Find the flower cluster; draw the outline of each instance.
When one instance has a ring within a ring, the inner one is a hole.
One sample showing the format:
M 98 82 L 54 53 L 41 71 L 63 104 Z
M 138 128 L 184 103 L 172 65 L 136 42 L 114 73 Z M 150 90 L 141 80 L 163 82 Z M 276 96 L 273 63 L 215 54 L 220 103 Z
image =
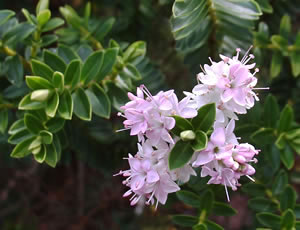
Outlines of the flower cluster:
M 123 183 L 131 188 L 123 195 L 127 196 L 134 194 L 131 198 L 131 205 L 135 205 L 140 200 L 146 200 L 146 204 L 153 203 L 155 198 L 157 202 L 165 204 L 168 194 L 180 190 L 179 186 L 174 181 L 180 181 L 184 183 L 188 181 L 191 175 L 197 175 L 189 164 L 179 169 L 170 171 L 168 167 L 168 155 L 172 147 L 176 141 L 170 134 L 170 130 L 174 128 L 175 124 L 175 120 L 171 115 L 175 115 L 187 118 L 194 118 L 197 114 L 197 110 L 187 106 L 190 100 L 188 96 L 179 102 L 173 90 L 161 92 L 154 96 L 143 85 L 138 87 L 136 96 L 128 92 L 128 96 L 131 101 L 120 108 L 125 112 L 118 114 L 127 119 L 123 122 L 126 129 L 130 129 L 130 135 L 137 135 L 139 140 L 138 147 L 139 150 L 134 157 L 130 153 L 128 158 L 130 169 L 119 173 L 127 178 Z
M 214 128 L 207 146 L 203 151 L 195 152 L 196 160 L 192 163 L 193 167 L 202 167 L 201 172 L 201 177 L 210 176 L 211 178 L 207 184 L 224 184 L 228 201 L 229 199 L 227 185 L 235 191 L 239 185 L 238 179 L 242 176 L 246 176 L 250 179 L 253 180 L 250 176 L 254 174 L 256 170 L 248 163 L 252 162 L 256 163 L 258 161 L 253 157 L 258 154 L 260 150 L 256 150 L 253 146 L 247 143 L 239 144 L 237 139 L 233 132 L 235 125 L 235 120 L 239 119 L 236 114 L 245 114 L 247 110 L 254 106 L 254 101 L 259 99 L 253 90 L 260 88 L 254 88 L 257 82 L 257 78 L 254 75 L 260 70 L 256 69 L 253 74 L 249 70 L 255 67 L 255 63 L 247 65 L 248 61 L 255 57 L 251 54 L 248 56 L 249 49 L 241 61 L 238 60 L 240 49 L 237 49 L 237 55 L 232 58 L 220 55 L 222 60 L 218 63 L 211 61 L 211 65 L 205 65 L 203 71 L 197 77 L 199 81 L 198 85 L 194 87 L 192 93 L 185 92 L 192 100 L 190 102 L 193 108 L 197 109 L 208 103 L 216 103 L 216 120 L 214 124 Z
M 120 108 L 124 111 L 118 114 L 126 119 L 123 123 L 126 130 L 130 130 L 130 135 L 138 135 L 138 151 L 134 156 L 129 154 L 128 158 L 130 169 L 125 171 L 121 171 L 116 175 L 122 175 L 127 178 L 122 182 L 130 188 L 123 196 L 131 196 L 131 205 L 136 205 L 140 200 L 148 204 L 158 203 L 165 204 L 168 194 L 180 190 L 176 182 L 186 183 L 192 175 L 197 175 L 192 167 L 201 167 L 201 177 L 210 176 L 209 184 L 222 184 L 225 188 L 227 197 L 229 201 L 227 187 L 231 187 L 234 191 L 240 185 L 238 181 L 242 175 L 254 180 L 250 176 L 254 174 L 255 170 L 249 163 L 258 161 L 254 157 L 260 152 L 251 145 L 247 143 L 240 144 L 234 133 L 235 122 L 238 118 L 236 114 L 242 114 L 252 107 L 258 98 L 253 90 L 257 82 L 255 75 L 258 71 L 256 68 L 253 74 L 249 71 L 256 65 L 246 63 L 255 57 L 247 52 L 240 62 L 238 59 L 240 50 L 237 48 L 237 55 L 231 58 L 220 55 L 222 60 L 218 62 L 211 61 L 211 65 L 205 65 L 202 72 L 197 75 L 198 83 L 191 92 L 184 92 L 186 97 L 179 102 L 173 90 L 159 93 L 153 96 L 144 85 L 137 88 L 137 94 L 128 93 L 130 102 Z M 176 115 L 188 119 L 197 116 L 197 110 L 209 103 L 216 103 L 216 119 L 214 123 L 212 133 L 205 149 L 194 153 L 190 161 L 182 167 L 171 171 L 168 166 L 168 157 L 173 146 L 181 137 L 172 136 L 170 132 L 175 126 L 175 119 L 171 116 Z

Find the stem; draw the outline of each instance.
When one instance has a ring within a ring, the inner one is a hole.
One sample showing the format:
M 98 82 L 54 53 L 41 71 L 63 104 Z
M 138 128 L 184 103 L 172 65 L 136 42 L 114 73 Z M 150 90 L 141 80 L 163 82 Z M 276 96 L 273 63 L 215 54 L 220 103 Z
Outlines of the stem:
M 96 50 L 103 50 L 103 46 L 102 45 L 96 38 L 92 36 L 90 32 L 82 26 L 79 29 L 82 35 L 88 36 L 86 37 L 89 39 Z
M 203 224 L 206 218 L 206 210 L 202 210 L 200 214 L 198 224 Z

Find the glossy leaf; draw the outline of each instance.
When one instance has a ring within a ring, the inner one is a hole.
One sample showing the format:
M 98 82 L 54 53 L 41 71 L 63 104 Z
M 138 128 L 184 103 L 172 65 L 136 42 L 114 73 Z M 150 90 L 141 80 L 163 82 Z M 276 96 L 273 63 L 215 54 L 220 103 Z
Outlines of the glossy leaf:
M 278 76 L 278 75 L 281 71 L 283 59 L 282 54 L 278 51 L 274 51 L 272 56 L 270 70 L 271 77 L 273 77 L 273 78 Z
M 183 190 L 176 192 L 176 194 L 177 198 L 186 204 L 196 208 L 199 208 L 201 205 L 201 197 L 192 192 L 184 190 Z
M 287 104 L 282 111 L 280 115 L 279 125 L 278 128 L 278 132 L 281 133 L 285 131 L 288 131 L 291 127 L 292 123 L 294 119 L 294 116 L 292 107 L 288 104 Z
M 267 199 L 263 197 L 257 197 L 250 199 L 248 202 L 250 208 L 256 212 L 272 212 L 277 210 L 277 205 L 269 199 Z
M 291 169 L 293 168 L 295 161 L 294 154 L 290 147 L 287 145 L 282 151 L 281 149 L 280 158 L 285 167 L 290 170 Z
M 44 130 L 42 130 L 39 134 L 39 135 L 42 139 L 42 143 L 47 144 L 51 144 L 53 139 L 53 136 L 51 132 Z
M 56 114 L 57 108 L 58 110 L 59 100 L 59 96 L 57 92 L 55 92 L 53 96 L 47 101 L 46 110 L 46 114 L 50 117 L 54 117 Z
M 34 159 L 39 163 L 43 163 L 45 160 L 47 152 L 46 151 L 46 147 L 42 145 L 41 148 L 42 149 L 38 152 L 40 153 L 34 154 Z
M 26 76 L 26 82 L 29 88 L 33 90 L 44 89 L 53 89 L 53 87 L 52 83 L 44 78 L 36 76 Z
M 269 94 L 266 99 L 264 106 L 264 122 L 266 126 L 266 127 L 275 128 L 279 117 L 279 107 L 276 99 L 273 95 Z
M 99 116 L 104 118 L 109 119 L 111 110 L 111 104 L 109 99 L 107 95 L 103 89 L 97 84 L 93 84 L 89 89 L 85 91 L 91 103 L 93 113 Z
M 31 137 L 31 138 L 25 140 L 16 145 L 12 152 L 10 156 L 14 158 L 22 158 L 30 154 L 31 153 L 29 149 L 30 144 L 31 144 L 35 137 Z
M 93 53 L 87 58 L 87 59 L 83 65 L 81 75 L 81 81 L 85 83 L 86 84 L 93 80 L 95 80 L 102 66 L 104 53 L 103 51 L 98 51 Z
M 4 23 L 10 18 L 16 14 L 12 11 L 10 10 L 0 10 L 0 25 L 2 25 Z
M 52 133 L 55 133 L 59 131 L 64 127 L 65 119 L 59 118 L 60 117 L 56 117 L 51 119 L 44 125 L 48 128 L 47 129 Z
M 189 130 L 193 130 L 193 127 L 190 121 L 182 117 L 175 115 L 173 117 L 175 120 L 176 121 L 175 126 L 172 130 L 172 134 L 173 133 L 178 136 L 180 136 L 180 134 L 182 131 Z
M 281 217 L 279 216 L 271 213 L 264 212 L 256 214 L 256 216 L 259 222 L 263 225 L 267 227 L 269 227 L 273 229 L 278 229 L 279 225 L 280 227 Z
M 4 63 L 7 68 L 7 78 L 10 82 L 10 83 L 15 85 L 19 87 L 21 86 L 23 82 L 23 78 L 24 74 L 23 65 L 18 55 L 17 55 L 10 57 L 6 58 L 5 63 Z
M 5 133 L 8 125 L 8 111 L 7 109 L 4 109 L 0 110 L 0 131 L 3 135 Z
M 35 76 L 39 76 L 51 81 L 52 80 L 53 72 L 53 71 L 50 66 L 49 66 L 44 63 L 34 59 L 32 61 L 32 67 L 33 73 Z
M 204 131 L 202 132 L 207 132 L 212 126 L 215 120 L 216 114 L 216 108 L 214 103 L 212 104 L 207 104 L 201 107 L 198 111 L 198 115 L 194 118 L 192 120 L 192 124 L 194 128 L 195 131 L 200 130 Z
M 43 131 L 44 127 L 40 120 L 36 117 L 28 113 L 26 115 L 25 113 L 24 119 L 24 123 L 28 130 L 33 133 L 36 134 L 38 134 L 42 129 Z
M 116 62 L 117 56 L 119 49 L 117 48 L 109 48 L 105 51 L 103 59 L 103 63 L 99 73 L 97 77 L 97 81 L 100 81 L 104 79 L 112 70 L 112 69 Z
M 126 49 L 123 56 L 124 60 L 130 62 L 134 60 L 138 57 L 144 56 L 146 52 L 146 43 L 142 41 L 138 41 L 133 43 Z
M 82 88 L 78 88 L 72 95 L 72 97 L 74 105 L 74 112 L 76 116 L 83 120 L 89 121 L 91 120 L 92 112 L 92 107 L 91 105 L 88 97 Z
M 172 217 L 172 221 L 176 224 L 182 226 L 188 227 L 192 227 L 194 225 L 198 223 L 198 218 L 193 216 L 183 215 L 173 215 Z
M 18 108 L 21 110 L 35 110 L 44 108 L 46 104 L 43 102 L 38 101 L 34 101 L 30 99 L 31 95 L 32 94 L 29 94 L 25 96 L 20 102 Z
M 50 166 L 54 168 L 54 166 L 55 168 L 58 161 L 58 153 L 57 153 L 53 143 L 49 145 L 45 145 L 46 149 L 46 155 L 45 162 Z
M 208 140 L 206 133 L 205 134 L 202 130 L 196 132 L 196 138 L 193 142 L 192 140 L 192 147 L 194 151 L 200 151 L 206 148 Z
M 280 170 L 278 174 L 276 176 L 272 185 L 272 192 L 276 195 L 278 195 L 282 193 L 284 189 L 288 182 L 288 177 L 285 171 L 283 169 L 281 170 Z
M 53 18 L 49 20 L 42 28 L 42 32 L 47 32 L 57 28 L 58 27 L 62 26 L 64 24 L 64 20 L 60 18 Z
M 60 101 L 58 109 L 58 112 L 61 117 L 67 120 L 71 120 L 72 119 L 73 109 L 73 102 L 72 97 L 69 91 L 70 90 L 65 90 L 60 96 L 59 101 Z
M 291 185 L 287 185 L 280 197 L 280 208 L 283 212 L 284 211 L 288 209 L 294 209 L 296 204 L 297 196 L 297 194 L 294 188 Z
M 64 89 L 64 75 L 62 73 L 58 72 L 54 72 L 52 79 L 53 86 L 59 90 L 59 92 L 62 92 Z
M 71 61 L 76 59 L 80 59 L 80 57 L 78 55 L 72 48 L 62 44 L 59 44 L 58 48 L 57 49 L 58 54 L 67 64 L 71 62 Z
M 15 121 L 11 126 L 8 131 L 8 134 L 12 135 L 17 133 L 25 129 L 26 129 L 24 122 L 24 119 L 20 119 L 20 120 Z
M 65 69 L 66 69 L 66 65 L 64 61 L 59 56 L 54 53 L 51 52 L 47 50 L 44 50 L 43 57 L 46 64 L 51 67 L 54 71 L 58 71 L 62 73 L 64 73 Z
M 190 160 L 194 152 L 190 144 L 181 140 L 177 142 L 176 143 L 172 149 L 169 156 L 169 166 L 170 170 L 171 170 L 182 167 L 183 166 Z
M 47 9 L 43 9 L 45 10 L 40 11 L 37 16 L 37 20 L 40 27 L 41 25 L 41 27 L 47 23 L 51 17 L 51 11 Z
M 227 204 L 220 202 L 214 201 L 213 203 L 212 212 L 214 215 L 223 216 L 235 216 L 233 215 L 237 214 L 237 210 L 233 208 L 228 204 Z
M 296 220 L 294 212 L 290 209 L 289 209 L 285 211 L 282 216 L 280 227 L 282 230 L 286 230 L 293 229 L 293 228 L 295 225 Z
M 80 60 L 72 60 L 67 67 L 65 74 L 65 79 L 64 77 L 65 84 L 71 86 L 71 89 L 75 89 L 73 88 L 78 84 L 80 80 L 81 70 L 81 64 Z

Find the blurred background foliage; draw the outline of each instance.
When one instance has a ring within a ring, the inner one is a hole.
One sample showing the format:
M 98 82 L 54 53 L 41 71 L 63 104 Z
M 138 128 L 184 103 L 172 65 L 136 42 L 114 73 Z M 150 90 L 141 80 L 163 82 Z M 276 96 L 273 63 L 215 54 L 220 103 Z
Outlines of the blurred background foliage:
M 103 47 L 109 47 L 111 37 L 124 49 L 130 44 L 136 41 L 145 41 L 147 45 L 147 53 L 145 58 L 136 59 L 131 63 L 139 70 L 144 82 L 153 93 L 165 88 L 174 88 L 179 95 L 184 90 L 189 91 L 196 82 L 195 74 L 201 71 L 199 66 L 209 62 L 209 56 L 217 60 L 220 52 L 231 56 L 239 46 L 244 52 L 252 43 L 256 62 L 261 71 L 257 75 L 260 86 L 268 86 L 271 90 L 259 92 L 261 102 L 239 121 L 237 133 L 244 141 L 257 145 L 262 151 L 257 168 L 257 184 L 245 186 L 243 190 L 231 194 L 231 206 L 239 212 L 234 217 L 212 215 L 210 219 L 227 229 L 254 229 L 261 224 L 268 227 L 263 214 L 256 219 L 255 212 L 273 212 L 285 218 L 287 208 L 294 210 L 295 218 L 300 218 L 300 207 L 294 204 L 300 187 L 299 135 L 293 135 L 293 130 L 299 129 L 300 111 L 300 2 L 293 0 L 256 0 L 234 1 L 220 0 L 192 1 L 152 0 L 91 0 L 91 25 L 95 26 L 96 40 L 100 40 Z M 7 144 L 8 133 L 4 131 L 0 138 L 1 164 L 0 187 L 0 227 L 5 230 L 100 229 L 144 230 L 159 229 L 186 229 L 173 224 L 169 214 L 181 214 L 196 215 L 197 210 L 179 201 L 173 193 L 169 198 L 168 204 L 155 211 L 151 208 L 145 208 L 143 214 L 139 208 L 131 208 L 127 200 L 121 197 L 126 188 L 121 184 L 122 178 L 111 176 L 121 168 L 127 168 L 127 162 L 121 159 L 129 153 L 136 153 L 135 140 L 125 132 L 115 133 L 123 125 L 114 108 L 109 121 L 93 115 L 91 122 L 85 122 L 75 119 L 65 124 L 65 138 L 68 142 L 67 148 L 63 150 L 60 163 L 54 169 L 45 164 L 39 164 L 28 157 L 20 160 L 13 159 L 9 155 L 14 146 Z M 86 38 L 82 38 L 74 26 L 56 30 L 58 42 L 74 48 L 86 43 Z M 38 0 L 11 1 L 0 1 L 0 9 L 9 9 L 16 12 L 16 17 L 21 21 L 26 20 L 20 10 L 24 8 L 34 13 Z M 67 4 L 71 5 L 79 15 L 84 15 L 86 0 L 51 0 L 49 7 L 53 17 L 62 17 L 59 8 Z M 182 187 L 202 195 L 206 183 L 205 179 L 193 178 L 190 182 Z M 209 186 L 214 192 L 215 200 L 224 201 L 225 197 L 222 186 Z M 101 33 L 97 33 L 103 24 L 111 25 L 115 19 L 112 28 L 105 37 Z M 44 46 L 49 49 L 56 47 L 57 39 Z M 281 197 L 289 191 L 292 201 L 286 201 Z M 287 115 L 289 125 L 280 125 Z M 0 82 L 7 86 L 7 82 L 2 78 Z M 244 1 L 245 5 L 239 8 L 239 3 Z M 243 7 L 251 10 L 243 13 Z M 248 210 L 248 200 L 250 208 L 255 211 Z M 14 121 L 8 120 L 9 126 Z

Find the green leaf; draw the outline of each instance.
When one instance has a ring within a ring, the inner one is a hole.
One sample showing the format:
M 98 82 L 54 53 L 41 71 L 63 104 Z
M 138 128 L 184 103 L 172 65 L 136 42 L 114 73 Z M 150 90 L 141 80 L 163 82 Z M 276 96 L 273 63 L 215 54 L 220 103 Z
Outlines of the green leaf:
M 288 40 L 283 37 L 279 35 L 274 35 L 271 37 L 271 41 L 273 45 L 277 48 L 281 50 L 284 56 L 287 56 L 288 52 L 287 54 L 288 48 Z
M 94 83 L 90 88 L 85 91 L 91 103 L 93 113 L 99 116 L 104 118 L 109 119 L 111 111 L 111 104 L 109 99 L 106 93 L 105 92 L 98 84 Z
M 270 72 L 272 78 L 277 77 L 278 75 L 281 71 L 283 60 L 283 59 L 282 55 L 280 51 L 276 51 L 276 49 L 273 53 L 271 61 Z
M 50 166 L 54 168 L 54 166 L 55 168 L 58 161 L 58 153 L 57 153 L 54 145 L 53 143 L 49 145 L 44 146 L 46 147 L 46 153 L 47 151 L 46 155 L 45 162 Z
M 7 109 L 4 109 L 0 110 L 0 131 L 3 135 L 5 133 L 8 125 L 8 111 Z
M 45 160 L 47 152 L 46 154 L 46 148 L 43 144 L 41 147 L 41 151 L 40 149 L 39 153 L 35 154 L 34 155 L 35 160 L 39 163 L 43 163 Z
M 14 55 L 16 56 L 8 57 L 6 59 L 4 65 L 8 68 L 7 71 L 7 78 L 10 82 L 11 83 L 19 87 L 21 86 L 23 82 L 23 78 L 24 72 L 22 63 L 18 55 Z
M 111 17 L 107 19 L 100 23 L 98 27 L 96 29 L 93 34 L 95 38 L 97 38 L 98 41 L 101 41 L 108 33 L 112 28 L 113 25 L 115 21 L 115 18 Z
M 38 134 L 41 130 L 44 130 L 44 127 L 40 120 L 36 117 L 28 113 L 26 115 L 25 113 L 24 119 L 24 123 L 28 130 L 34 134 Z
M 172 221 L 176 224 L 181 226 L 190 227 L 191 227 L 198 223 L 198 218 L 193 216 L 183 215 L 173 215 L 172 217 Z
M 55 133 L 61 130 L 64 126 L 65 120 L 61 118 L 56 117 L 51 119 L 44 125 L 48 128 L 47 129 L 52 133 Z
M 208 230 L 224 230 L 224 228 L 217 224 L 209 220 L 205 220 L 205 224 L 206 224 Z
M 28 22 L 24 22 L 18 24 L 12 28 L 10 29 L 5 33 L 4 34 L 2 39 L 4 44 L 15 44 L 22 41 L 32 34 L 35 31 L 36 27 L 30 23 Z
M 296 219 L 299 219 L 300 217 L 300 204 L 296 204 L 295 207 L 294 211 L 296 216 Z
M 12 152 L 10 156 L 14 158 L 22 158 L 30 154 L 32 152 L 29 149 L 29 147 L 32 142 L 35 138 L 36 137 L 32 137 L 30 138 L 25 140 L 16 145 Z
M 82 26 L 82 20 L 78 15 L 74 9 L 70 6 L 66 5 L 65 7 L 60 7 L 59 10 L 60 12 L 69 24 L 70 24 L 74 27 L 78 29 Z
M 194 152 L 192 148 L 190 143 L 179 140 L 174 146 L 171 151 L 169 157 L 169 166 L 170 170 L 171 170 L 182 167 L 187 163 L 188 163 L 192 156 Z
M 259 3 L 259 5 L 263 12 L 268 13 L 273 13 L 273 9 L 271 3 L 270 5 L 269 0 L 256 0 L 257 3 Z
M 40 11 L 37 16 L 37 20 L 40 27 L 41 27 L 47 23 L 51 17 L 51 11 L 47 9 L 43 9 L 45 10 Z
M 206 148 L 208 140 L 206 133 L 205 134 L 202 130 L 196 132 L 196 138 L 193 142 L 192 140 L 192 147 L 194 151 L 200 151 Z
M 141 80 L 142 78 L 139 72 L 135 66 L 131 64 L 127 64 L 122 70 L 119 74 L 122 79 L 129 79 L 127 78 L 134 80 Z
M 29 23 L 33 24 L 33 25 L 37 24 L 37 20 L 35 16 L 31 14 L 30 14 L 28 10 L 23 8 L 22 10 L 21 10 L 23 14 Z
M 291 60 L 291 64 L 293 76 L 296 77 L 300 74 L 300 64 L 299 66 L 300 60 L 300 53 L 299 49 L 300 45 L 300 32 L 298 32 L 294 46 L 291 46 L 291 48 L 293 48 L 289 55 Z
M 32 65 L 33 73 L 34 75 L 39 76 L 51 81 L 52 79 L 53 74 L 53 70 L 47 65 L 44 63 L 34 59 L 32 61 Z
M 194 225 L 192 229 L 195 230 L 207 230 L 208 229 L 206 225 L 202 223 L 203 224 L 200 224 Z
M 180 134 L 182 131 L 189 130 L 193 130 L 193 127 L 190 121 L 182 117 L 175 115 L 172 117 L 174 118 L 176 122 L 175 127 L 171 130 L 175 135 L 180 136 Z
M 31 94 L 27 94 L 20 102 L 18 108 L 21 110 L 35 110 L 44 108 L 46 104 L 43 102 L 37 101 L 33 101 L 29 98 L 31 98 Z
M 72 60 L 67 67 L 65 74 L 65 84 L 71 86 L 71 89 L 75 89 L 73 88 L 78 84 L 80 80 L 81 70 L 81 61 L 79 60 Z
M 47 32 L 57 28 L 58 27 L 62 26 L 64 24 L 64 20 L 60 18 L 53 18 L 49 20 L 42 28 L 42 32 Z
M 277 195 L 281 194 L 288 183 L 288 176 L 286 172 L 282 169 L 283 170 L 280 170 L 278 174 L 276 176 L 272 185 L 272 192 L 276 195 Z
M 257 198 L 253 198 L 248 201 L 249 207 L 256 212 L 273 212 L 277 210 L 277 204 L 268 199 L 261 197 L 255 197 Z
M 286 142 L 285 137 L 286 133 L 281 133 L 277 139 L 276 138 L 275 144 L 277 148 L 281 150 L 285 148 L 286 144 Z
M 280 207 L 281 211 L 284 211 L 290 208 L 290 209 L 294 209 L 296 204 L 297 196 L 297 194 L 295 190 L 291 185 L 287 185 L 284 190 L 280 197 Z
M 71 120 L 72 119 L 73 109 L 73 102 L 72 97 L 69 90 L 65 89 L 65 91 L 61 94 L 59 99 L 60 103 L 59 102 L 58 112 L 61 117 L 67 120 Z
M 176 192 L 176 194 L 177 198 L 186 204 L 196 208 L 199 208 L 201 205 L 201 197 L 192 192 L 184 190 L 183 190 Z
M 62 149 L 60 139 L 60 137 L 56 134 L 55 136 L 54 134 L 53 140 L 53 144 L 58 156 L 58 160 L 62 159 L 61 158 L 61 153 Z
M 87 59 L 82 68 L 81 77 L 81 81 L 87 84 L 92 80 L 95 80 L 102 66 L 104 53 L 103 51 L 99 51 L 92 53 Z
M 205 210 L 206 212 L 206 214 L 210 214 L 214 204 L 214 193 L 210 190 L 206 190 L 201 196 L 201 205 L 200 210 Z
M 72 97 L 74 105 L 74 112 L 77 117 L 83 120 L 89 121 L 91 120 L 92 112 L 92 107 L 88 97 L 82 88 L 78 88 L 72 95 Z
M 280 117 L 278 129 L 278 133 L 281 133 L 290 130 L 292 123 L 294 120 L 294 116 L 292 107 L 288 104 L 286 104 L 286 105 L 282 111 L 280 115 Z
M 124 53 L 123 58 L 125 62 L 130 62 L 136 59 L 136 58 L 141 56 L 141 57 L 145 56 L 146 52 L 146 43 L 143 41 L 138 41 L 133 43 L 126 49 L 126 51 Z
M 59 90 L 59 92 L 63 92 L 64 88 L 64 75 L 62 73 L 58 72 L 54 72 L 52 79 L 53 86 Z
M 51 34 L 46 34 L 48 35 L 43 35 L 42 38 L 42 42 L 41 47 L 46 47 L 52 44 L 58 40 L 58 36 Z
M 261 128 L 255 132 L 251 135 L 251 138 L 257 143 L 263 145 L 267 144 L 272 143 L 275 141 L 274 130 L 271 128 Z
M 278 229 L 279 225 L 280 227 L 281 217 L 279 216 L 271 213 L 264 212 L 256 214 L 256 216 L 259 222 L 263 225 L 267 227 L 269 227 L 273 229 Z
M 116 86 L 112 83 L 108 83 L 110 84 L 107 84 L 108 90 L 108 95 L 113 106 L 116 110 L 120 110 L 120 107 L 126 104 L 128 101 L 127 93 L 122 89 Z
M 289 16 L 288 15 L 284 15 L 281 20 L 280 24 L 280 28 L 279 31 L 280 35 L 287 39 L 288 39 L 291 32 L 291 20 Z
M 8 131 L 8 134 L 12 135 L 17 133 L 25 129 L 26 129 L 24 122 L 24 119 L 20 119 L 20 120 L 15 121 L 11 126 Z
M 26 76 L 26 82 L 29 88 L 33 90 L 44 89 L 52 89 L 54 88 L 52 84 L 47 80 L 41 77 L 35 76 Z
M 26 127 L 24 127 L 24 129 L 19 131 L 19 132 L 12 134 L 13 135 L 9 137 L 8 142 L 8 143 L 13 144 L 17 144 L 34 136 L 33 134 L 26 129 Z
M 61 58 L 57 55 L 56 54 L 51 52 L 47 50 L 44 50 L 43 55 L 44 60 L 47 65 L 51 67 L 54 71 L 58 71 L 62 73 L 64 73 L 66 68 L 66 65 L 62 58 Z
M 39 134 L 39 135 L 42 139 L 42 143 L 47 144 L 51 144 L 53 140 L 53 136 L 51 132 L 44 130 L 42 130 Z
M 39 0 L 39 1 L 36 7 L 36 15 L 37 15 L 44 10 L 48 9 L 49 7 L 49 0 Z
M 103 63 L 99 73 L 97 77 L 97 81 L 100 81 L 104 79 L 112 70 L 112 69 L 116 62 L 117 56 L 119 49 L 120 48 L 107 48 L 104 54 Z
M 260 195 L 265 193 L 265 187 L 263 185 L 259 184 L 251 183 L 249 183 L 242 186 L 242 191 L 248 194 L 248 195 L 255 196 L 260 196 Z
M 204 131 L 202 132 L 207 132 L 212 126 L 215 120 L 216 114 L 216 108 L 214 103 L 210 104 L 207 104 L 201 107 L 198 111 L 198 115 L 194 118 L 192 120 L 192 124 L 194 128 L 195 131 L 200 130 Z
M 58 110 L 59 100 L 59 96 L 57 92 L 55 92 L 53 96 L 47 101 L 46 112 L 46 114 L 50 117 L 54 117 L 56 114 L 57 108 Z
M 0 10 L 0 25 L 2 25 L 4 23 L 10 18 L 16 14 L 12 11 L 10 10 Z
M 67 64 L 74 60 L 75 59 L 80 59 L 80 57 L 78 55 L 72 48 L 62 44 L 59 44 L 58 48 L 57 49 L 58 54 Z
M 264 106 L 264 122 L 266 126 L 266 127 L 275 128 L 279 117 L 279 106 L 275 97 L 271 94 L 269 94 L 266 99 Z
M 281 150 L 280 154 L 280 158 L 285 167 L 289 170 L 293 168 L 295 162 L 294 155 L 293 151 L 291 149 L 287 144 L 284 149 L 285 150 Z
M 237 210 L 233 208 L 229 205 L 225 203 L 214 201 L 213 203 L 212 212 L 214 215 L 223 216 L 233 216 L 237 214 Z
M 285 230 L 289 230 L 293 229 L 293 228 L 295 225 L 296 220 L 294 212 L 290 209 L 287 210 L 283 213 L 280 225 L 280 229 Z

